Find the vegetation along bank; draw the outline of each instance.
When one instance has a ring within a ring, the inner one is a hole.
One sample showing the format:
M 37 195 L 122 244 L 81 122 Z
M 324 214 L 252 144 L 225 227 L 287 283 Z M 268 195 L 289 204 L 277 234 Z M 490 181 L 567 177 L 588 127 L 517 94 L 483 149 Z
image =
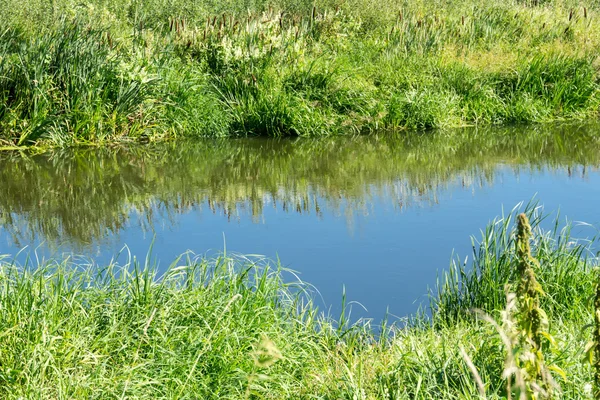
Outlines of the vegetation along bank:
M 0 148 L 33 144 L 57 146 L 135 140 L 146 142 L 178 137 L 260 135 L 271 136 L 322 135 L 406 129 L 415 130 L 444 127 L 597 118 L 600 104 L 599 57 L 600 31 L 598 2 L 579 2 L 567 0 L 511 1 L 462 0 L 449 2 L 387 0 L 253 1 L 189 1 L 89 0 L 81 1 L 2 0 L 0 10 Z
M 577 241 L 570 236 L 570 227 L 542 231 L 539 226 L 544 217 L 530 209 L 524 214 L 511 214 L 490 224 L 474 244 L 473 261 L 466 265 L 457 264 L 441 276 L 430 302 L 431 315 L 417 315 L 401 326 L 376 326 L 366 322 L 350 323 L 345 314 L 337 319 L 325 317 L 316 309 L 303 285 L 283 278 L 285 271 L 277 266 L 270 268 L 265 260 L 227 255 L 212 260 L 184 255 L 159 275 L 149 260 L 124 265 L 90 265 L 69 259 L 17 266 L 6 257 L 0 263 L 0 396 L 5 399 L 129 398 L 134 399 L 174 398 L 183 399 L 468 399 L 592 398 L 600 377 L 600 321 L 593 310 L 600 310 L 599 279 L 591 242 Z

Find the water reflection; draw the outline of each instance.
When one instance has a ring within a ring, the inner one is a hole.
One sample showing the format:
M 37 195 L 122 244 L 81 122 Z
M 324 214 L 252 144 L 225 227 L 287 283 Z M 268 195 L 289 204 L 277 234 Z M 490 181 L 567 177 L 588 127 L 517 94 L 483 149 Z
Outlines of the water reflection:
M 598 124 L 597 125 L 490 129 L 483 130 L 467 129 L 453 132 L 417 135 L 385 135 L 288 140 L 245 139 L 233 140 L 210 140 L 193 143 L 173 143 L 150 147 L 112 148 L 94 148 L 58 151 L 35 155 L 19 152 L 0 154 L 0 224 L 16 246 L 37 240 L 44 240 L 49 243 L 68 243 L 76 248 L 102 241 L 132 223 L 151 231 L 156 221 L 172 221 L 175 215 L 193 209 L 201 209 L 232 219 L 251 217 L 254 222 L 264 221 L 264 207 L 271 207 L 292 213 L 310 213 L 322 218 L 324 211 L 344 216 L 351 222 L 355 214 L 367 214 L 372 210 L 374 198 L 384 199 L 396 210 L 417 206 L 427 206 L 437 203 L 440 191 L 454 185 L 469 188 L 492 184 L 499 165 L 510 166 L 517 174 L 524 170 L 567 168 L 569 174 L 585 174 L 600 162 Z

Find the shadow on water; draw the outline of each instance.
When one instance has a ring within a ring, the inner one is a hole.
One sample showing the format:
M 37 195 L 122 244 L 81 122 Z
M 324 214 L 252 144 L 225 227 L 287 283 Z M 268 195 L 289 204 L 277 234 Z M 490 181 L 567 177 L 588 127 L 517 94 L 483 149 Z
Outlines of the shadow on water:
M 174 215 L 199 206 L 231 218 L 250 215 L 256 223 L 261 221 L 265 207 L 272 206 L 287 212 L 312 213 L 319 217 L 325 209 L 336 213 L 349 215 L 367 212 L 374 196 L 384 196 L 398 209 L 413 206 L 426 206 L 438 202 L 438 191 L 454 184 L 466 187 L 493 184 L 495 172 L 499 165 L 508 165 L 516 171 L 564 167 L 586 173 L 586 167 L 596 167 L 600 161 L 598 125 L 550 127 L 545 126 L 480 130 L 468 129 L 453 132 L 415 135 L 384 135 L 311 139 L 262 139 L 210 140 L 191 143 L 179 142 L 148 147 L 98 148 L 56 151 L 37 155 L 16 152 L 0 154 L 0 224 L 16 244 L 39 239 L 49 242 L 67 242 L 78 247 L 99 241 L 124 228 L 133 218 L 150 230 L 157 217 L 171 221 Z

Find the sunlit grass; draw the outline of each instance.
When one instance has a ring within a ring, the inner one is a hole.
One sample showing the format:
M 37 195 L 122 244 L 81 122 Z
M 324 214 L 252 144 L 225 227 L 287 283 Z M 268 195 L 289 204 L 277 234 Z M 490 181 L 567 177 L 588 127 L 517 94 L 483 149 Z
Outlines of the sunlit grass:
M 29 0 L 25 6 L 7 6 L 2 10 L 0 41 L 0 137 L 23 146 L 46 140 L 54 145 L 131 140 L 149 141 L 184 136 L 216 136 L 249 135 L 284 136 L 365 133 L 383 129 L 416 130 L 473 125 L 597 118 L 600 103 L 598 79 L 600 34 L 597 5 L 553 0 L 534 5 L 523 2 L 453 2 L 434 6 L 421 2 L 355 0 L 337 4 L 330 2 L 256 2 L 250 9 L 244 2 L 195 3 L 173 2 L 168 6 L 154 2 L 94 1 L 76 5 L 67 0 L 45 4 Z
M 478 398 L 482 392 L 490 399 L 506 398 L 506 348 L 494 325 L 469 311 L 478 308 L 502 324 L 506 284 L 516 285 L 516 260 L 513 212 L 506 216 L 491 223 L 475 246 L 473 264 L 460 270 L 443 274 L 439 291 L 432 300 L 431 316 L 420 315 L 398 326 L 379 327 L 368 322 L 349 323 L 345 317 L 333 319 L 322 315 L 310 300 L 310 289 L 276 264 L 262 259 L 225 255 L 212 259 L 184 255 L 160 272 L 150 260 L 101 266 L 77 258 L 17 265 L 5 257 L 0 262 L 0 356 L 0 392 L 3 398 L 65 399 L 70 398 L 252 398 L 465 399 Z M 585 347 L 593 333 L 585 327 L 592 321 L 595 260 L 588 242 L 571 239 L 570 227 L 541 231 L 539 224 L 544 218 L 534 206 L 525 209 L 533 224 L 532 255 L 541 262 L 535 273 L 544 290 L 540 306 L 548 313 L 548 332 L 556 341 L 552 347 L 543 347 L 545 363 L 555 366 L 553 377 L 565 398 L 591 398 L 592 369 L 584 360 Z

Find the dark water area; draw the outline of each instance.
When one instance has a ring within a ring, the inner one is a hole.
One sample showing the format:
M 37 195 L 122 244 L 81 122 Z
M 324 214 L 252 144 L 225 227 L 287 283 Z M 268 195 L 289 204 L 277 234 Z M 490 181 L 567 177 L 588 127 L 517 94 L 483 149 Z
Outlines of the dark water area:
M 597 205 L 600 192 L 600 124 L 572 125 L 481 129 L 467 129 L 451 132 L 303 139 L 236 139 L 169 143 L 159 145 L 53 151 L 35 155 L 24 152 L 0 153 L 0 254 L 14 255 L 27 245 L 26 252 L 47 258 L 74 252 L 105 264 L 127 244 L 130 253 L 144 259 L 152 243 L 152 253 L 160 268 L 166 268 L 180 253 L 190 250 L 198 254 L 216 255 L 226 247 L 228 252 L 262 255 L 276 259 L 318 290 L 321 307 L 338 313 L 344 288 L 348 301 L 354 301 L 352 316 L 379 319 L 387 312 L 400 318 L 416 311 L 420 304 L 426 305 L 428 289 L 434 287 L 438 273 L 448 267 L 453 253 L 462 259 L 471 254 L 471 235 L 478 235 L 488 222 L 518 204 L 535 198 L 547 211 L 560 211 L 562 216 L 600 226 L 600 210 Z M 596 234 L 594 228 L 581 228 L 580 236 Z

